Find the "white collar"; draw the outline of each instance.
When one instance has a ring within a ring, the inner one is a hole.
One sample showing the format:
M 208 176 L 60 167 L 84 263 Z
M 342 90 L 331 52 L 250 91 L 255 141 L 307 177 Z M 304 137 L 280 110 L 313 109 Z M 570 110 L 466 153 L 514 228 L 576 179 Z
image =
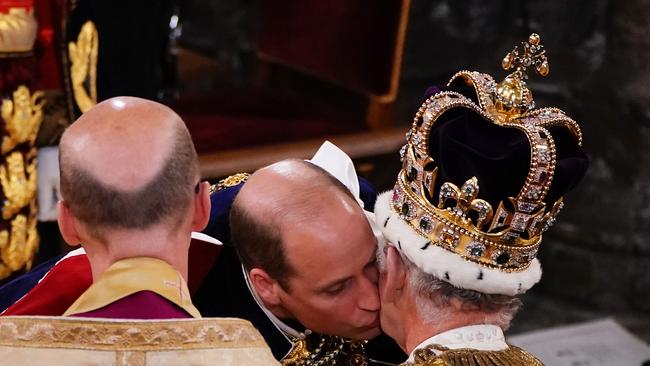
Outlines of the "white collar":
M 414 350 L 433 344 L 437 344 L 452 349 L 468 348 L 485 351 L 497 351 L 506 349 L 509 347 L 505 341 L 505 337 L 501 328 L 495 325 L 485 325 L 475 325 L 462 327 L 449 330 L 426 339 L 413 349 L 409 357 L 408 361 L 414 361 Z M 439 354 L 440 352 L 434 349 L 433 352 Z

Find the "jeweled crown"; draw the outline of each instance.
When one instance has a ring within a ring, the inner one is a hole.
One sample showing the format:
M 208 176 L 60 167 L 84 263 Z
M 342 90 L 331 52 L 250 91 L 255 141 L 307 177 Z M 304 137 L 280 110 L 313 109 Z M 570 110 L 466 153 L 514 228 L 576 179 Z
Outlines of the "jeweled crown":
M 556 165 L 556 148 L 553 137 L 547 128 L 551 126 L 564 126 L 572 132 L 579 146 L 583 138 L 578 124 L 558 108 L 535 108 L 532 95 L 526 84 L 526 69 L 532 65 L 541 76 L 548 74 L 549 68 L 547 57 L 538 35 L 534 34 L 504 57 L 502 67 L 516 70 L 498 84 L 489 75 L 476 72 L 460 71 L 452 77 L 448 85 L 461 83 L 472 88 L 476 95 L 474 99 L 454 91 L 438 92 L 426 100 L 417 112 L 410 130 L 407 134 L 407 144 L 400 150 L 403 163 L 392 197 L 392 207 L 416 232 L 429 239 L 430 244 L 439 246 L 481 265 L 506 271 L 519 271 L 527 268 L 536 255 L 544 231 L 551 226 L 563 205 L 561 197 L 548 205 L 545 200 L 554 177 Z M 523 185 L 516 196 L 503 198 L 495 208 L 481 197 L 479 178 L 471 177 L 464 182 L 443 182 L 436 193 L 437 165 L 429 151 L 429 136 L 432 128 L 444 113 L 457 108 L 469 109 L 491 123 L 507 128 L 516 129 L 524 133 L 530 145 L 530 161 L 528 173 Z

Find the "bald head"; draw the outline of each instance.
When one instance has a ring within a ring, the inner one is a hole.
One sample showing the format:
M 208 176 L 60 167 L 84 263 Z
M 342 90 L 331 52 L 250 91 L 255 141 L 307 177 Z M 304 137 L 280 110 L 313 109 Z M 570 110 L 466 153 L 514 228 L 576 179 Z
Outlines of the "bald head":
M 116 97 L 98 104 L 84 114 L 66 130 L 61 139 L 60 149 L 66 163 L 74 165 L 107 186 L 128 191 L 136 190 L 150 181 L 160 170 L 169 156 L 176 137 L 184 127 L 182 120 L 170 109 L 158 103 L 134 97 Z
M 74 215 L 89 226 L 100 228 L 145 228 L 171 215 L 174 210 L 181 210 L 189 205 L 194 185 L 199 179 L 196 153 L 188 132 L 182 120 L 170 109 L 158 103 L 134 97 L 116 97 L 100 103 L 85 113 L 63 133 L 60 144 L 61 193 L 66 203 Z
M 287 261 L 282 243 L 282 232 L 287 228 L 307 223 L 314 227 L 327 221 L 327 216 L 333 206 L 351 213 L 363 215 L 362 210 L 347 188 L 341 182 L 319 167 L 301 160 L 285 160 L 261 169 L 252 174 L 237 196 L 233 204 L 230 216 L 231 234 L 245 268 L 262 268 L 286 288 L 286 278 L 293 273 Z

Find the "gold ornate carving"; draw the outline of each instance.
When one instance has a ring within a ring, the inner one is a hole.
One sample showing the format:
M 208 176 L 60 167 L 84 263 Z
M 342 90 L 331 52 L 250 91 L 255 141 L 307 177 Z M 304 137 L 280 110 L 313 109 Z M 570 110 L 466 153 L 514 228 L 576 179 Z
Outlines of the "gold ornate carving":
M 10 8 L 7 14 L 0 13 L 0 52 L 9 53 L 28 52 L 32 50 L 36 38 L 38 25 L 32 11 L 28 11 L 22 8 Z
M 511 346 L 503 351 L 481 351 L 473 349 L 455 349 L 451 350 L 438 345 L 430 345 L 430 346 L 416 350 L 414 354 L 414 361 L 401 364 L 403 366 L 461 366 L 470 365 L 493 366 L 543 366 L 542 362 L 522 349 L 517 347 Z M 434 350 L 441 351 L 438 356 Z
M 70 71 L 73 93 L 77 104 L 82 113 L 88 110 L 97 103 L 96 72 L 98 52 L 98 33 L 93 21 L 87 21 L 82 27 L 76 42 L 70 42 L 68 45 L 69 57 L 71 62 Z
M 2 209 L 2 219 L 11 227 L 0 231 L 0 279 L 10 276 L 12 272 L 17 271 L 23 268 L 30 269 L 33 257 L 38 248 L 39 239 L 36 227 L 36 192 L 37 188 L 36 155 L 35 140 L 43 119 L 43 106 L 45 102 L 42 92 L 38 91 L 32 94 L 26 86 L 19 86 L 12 94 L 12 99 L 4 99 L 0 108 L 1 115 L 4 121 L 6 133 L 2 140 L 1 150 L 3 159 L 0 163 L 0 184 L 4 197 Z
M 24 159 L 22 153 L 15 151 L 6 157 L 6 166 L 0 166 L 0 183 L 6 198 L 2 211 L 2 219 L 8 220 L 26 206 L 35 198 L 37 186 L 36 159 L 33 159 L 32 162 L 25 167 Z
M 36 228 L 36 220 L 35 216 L 28 219 L 25 215 L 19 214 L 11 221 L 11 234 L 6 230 L 0 231 L 0 256 L 6 267 L 11 271 L 17 271 L 25 266 L 29 268 L 33 257 L 38 247 L 39 239 Z
M 5 128 L 8 135 L 3 138 L 2 143 L 2 154 L 6 154 L 18 145 L 27 142 L 31 145 L 33 145 L 43 118 L 43 113 L 42 109 L 45 102 L 42 91 L 38 91 L 31 95 L 27 86 L 21 85 L 13 92 L 13 100 L 9 99 L 3 99 L 1 109 L 1 113 L 2 117 L 5 122 Z
M 11 270 L 8 266 L 1 262 L 0 263 L 0 279 L 5 278 L 11 275 L 12 271 Z
M 171 350 L 183 350 L 217 348 L 268 348 L 260 333 L 248 321 L 232 318 L 211 318 L 184 320 L 137 321 L 123 321 L 75 318 L 47 317 L 8 317 L 0 317 L 0 346 L 42 347 L 88 349 L 114 351 L 147 351 L 164 349 Z

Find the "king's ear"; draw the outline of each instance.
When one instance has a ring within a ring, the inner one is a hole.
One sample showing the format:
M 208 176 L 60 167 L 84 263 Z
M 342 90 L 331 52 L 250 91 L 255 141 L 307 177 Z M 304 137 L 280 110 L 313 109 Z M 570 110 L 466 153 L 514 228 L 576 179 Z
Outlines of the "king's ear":
M 382 274 L 384 278 L 381 291 L 382 302 L 389 303 L 393 303 L 398 302 L 402 295 L 406 281 L 406 268 L 400 255 L 395 248 L 391 246 L 387 246 L 386 249 L 385 268 Z

